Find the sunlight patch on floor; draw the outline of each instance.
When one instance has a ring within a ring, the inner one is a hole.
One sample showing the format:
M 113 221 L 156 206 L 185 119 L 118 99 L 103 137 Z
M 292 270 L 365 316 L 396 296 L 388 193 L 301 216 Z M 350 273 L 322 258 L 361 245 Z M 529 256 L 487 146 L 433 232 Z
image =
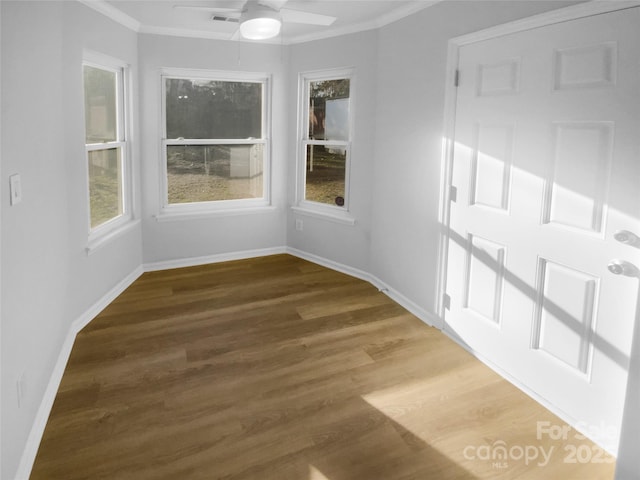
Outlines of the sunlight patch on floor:
M 465 389 L 481 387 L 482 382 L 487 382 L 486 376 L 482 381 L 476 374 L 479 365 L 473 364 L 464 364 L 456 367 L 446 369 L 439 373 L 419 378 L 408 379 L 401 383 L 387 388 L 376 390 L 361 396 L 364 401 L 415 436 L 419 440 L 430 444 L 430 437 L 424 416 L 429 416 L 432 411 L 450 403 L 457 396 L 464 392 L 456 388 L 449 388 L 452 376 L 464 380 Z M 433 392 L 439 392 L 435 396 Z
M 309 465 L 309 480 L 331 480 L 327 477 L 320 471 L 315 467 L 313 465 Z

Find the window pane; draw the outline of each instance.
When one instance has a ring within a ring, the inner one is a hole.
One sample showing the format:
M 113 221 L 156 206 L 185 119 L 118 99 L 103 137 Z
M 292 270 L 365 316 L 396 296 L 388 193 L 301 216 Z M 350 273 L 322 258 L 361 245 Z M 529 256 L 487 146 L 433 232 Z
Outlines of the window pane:
M 310 201 L 333 205 L 344 206 L 345 185 L 346 148 L 342 146 L 333 146 L 307 145 L 306 162 L 306 176 L 305 199 Z
M 86 144 L 100 143 L 118 140 L 117 135 L 117 112 L 116 73 L 114 72 L 88 66 L 84 66 L 85 123 Z
M 170 204 L 254 198 L 263 198 L 263 144 L 251 145 L 167 145 L 167 162 L 168 200 Z
M 122 183 L 120 153 L 120 148 L 109 148 L 111 149 L 88 151 L 91 228 L 94 228 L 118 216 L 122 215 L 123 211 L 122 196 Z
M 180 138 L 191 139 L 235 139 L 262 138 L 262 83 L 179 79 L 166 79 L 166 122 L 167 138 L 174 139 Z
M 330 140 L 349 141 L 349 109 L 350 79 L 337 79 L 329 80 L 310 82 L 309 93 L 309 138 L 319 140 Z

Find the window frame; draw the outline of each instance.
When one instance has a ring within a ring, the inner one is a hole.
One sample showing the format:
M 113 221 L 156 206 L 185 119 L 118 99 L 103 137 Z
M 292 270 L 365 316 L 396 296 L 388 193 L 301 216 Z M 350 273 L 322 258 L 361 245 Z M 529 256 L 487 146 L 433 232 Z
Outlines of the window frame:
M 350 186 L 354 131 L 354 117 L 356 74 L 355 67 L 312 71 L 299 73 L 298 84 L 298 113 L 296 193 L 295 204 L 292 208 L 295 212 L 351 225 L 355 224 L 355 220 L 351 214 L 351 203 Z M 312 82 L 341 79 L 349 79 L 349 136 L 346 141 L 334 140 L 316 140 L 309 138 L 309 104 L 310 86 Z M 344 205 L 340 206 L 311 201 L 306 199 L 306 187 L 307 149 L 309 145 L 336 146 L 344 148 L 346 153 L 345 168 L 345 178 Z
M 112 238 L 129 229 L 134 223 L 131 154 L 131 113 L 132 109 L 130 93 L 131 89 L 131 68 L 129 64 L 116 58 L 96 52 L 85 50 L 83 54 L 82 69 L 83 114 L 84 126 L 84 159 L 86 184 L 88 238 L 86 250 L 89 254 Z M 98 143 L 86 143 L 86 105 L 84 101 L 85 88 L 84 79 L 84 67 L 91 67 L 116 74 L 116 140 Z M 110 150 L 116 148 L 119 152 L 120 185 L 121 191 L 122 213 L 92 228 L 89 157 L 90 153 L 96 151 Z
M 238 213 L 250 213 L 271 208 L 271 77 L 268 73 L 174 68 L 162 68 L 160 74 L 161 89 L 160 142 L 160 207 L 156 220 L 161 221 L 197 216 L 224 215 Z M 167 79 L 201 80 L 212 81 L 254 83 L 262 84 L 262 130 L 260 138 L 235 139 L 188 139 L 184 138 L 172 139 L 167 138 L 166 83 Z M 167 147 L 177 145 L 258 145 L 263 145 L 263 174 L 262 197 L 253 198 L 176 203 L 169 203 L 167 156 Z

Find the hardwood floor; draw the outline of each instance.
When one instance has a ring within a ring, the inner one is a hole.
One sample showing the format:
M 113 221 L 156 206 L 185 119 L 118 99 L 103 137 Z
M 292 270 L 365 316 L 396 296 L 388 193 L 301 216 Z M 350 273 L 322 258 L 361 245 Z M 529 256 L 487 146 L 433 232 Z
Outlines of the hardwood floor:
M 564 442 L 537 434 L 537 422 L 550 422 L 546 426 L 562 427 L 564 423 L 497 375 L 435 329 L 430 328 L 367 283 L 287 255 L 275 256 L 144 274 L 77 336 L 32 472 L 31 479 L 136 479 L 384 480 L 433 479 L 612 479 L 614 461 L 571 431 Z M 505 447 L 506 457 L 491 457 Z

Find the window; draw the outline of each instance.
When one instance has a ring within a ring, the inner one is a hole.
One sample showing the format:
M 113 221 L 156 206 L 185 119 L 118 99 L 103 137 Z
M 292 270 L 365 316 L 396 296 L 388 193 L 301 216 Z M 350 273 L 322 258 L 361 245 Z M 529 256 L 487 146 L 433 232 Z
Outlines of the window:
M 300 103 L 299 126 L 300 138 L 298 192 L 298 206 L 302 208 L 335 215 L 345 214 L 349 208 L 349 164 L 351 147 L 353 76 L 353 70 L 344 70 L 319 73 L 302 74 L 300 78 Z
M 269 127 L 266 104 L 268 83 L 266 76 L 240 73 L 165 71 L 163 76 L 164 122 L 163 157 L 165 176 L 164 211 L 214 209 L 268 205 L 268 158 L 269 148 L 267 134 Z
M 83 64 L 84 108 L 85 126 L 85 142 L 88 179 L 89 213 L 89 236 L 90 240 L 112 231 L 131 219 L 130 196 L 125 120 L 125 79 L 127 68 L 116 60 L 96 55 L 89 55 Z

